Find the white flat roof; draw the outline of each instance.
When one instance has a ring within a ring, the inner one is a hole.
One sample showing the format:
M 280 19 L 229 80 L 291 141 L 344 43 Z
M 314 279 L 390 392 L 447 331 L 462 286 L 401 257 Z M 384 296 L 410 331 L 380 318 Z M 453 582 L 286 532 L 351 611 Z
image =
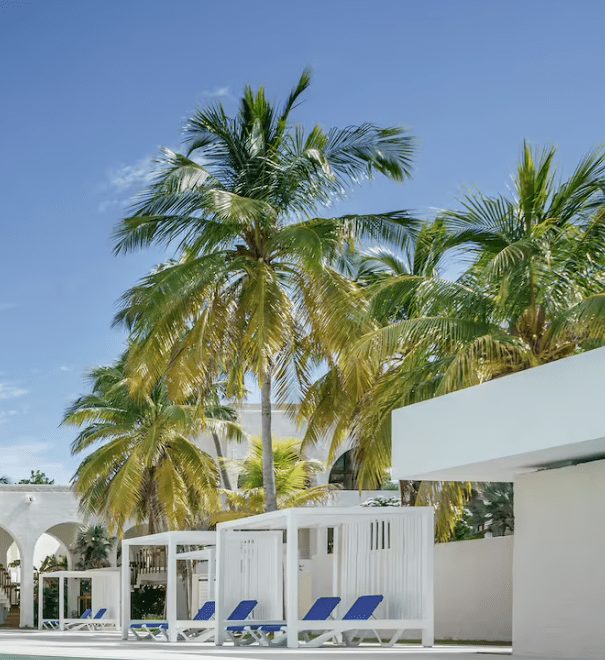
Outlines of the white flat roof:
M 378 519 L 387 519 L 396 516 L 423 516 L 427 510 L 432 511 L 432 507 L 367 507 L 356 506 L 352 507 L 312 507 L 284 509 L 217 524 L 217 529 L 236 530 L 278 530 L 287 528 L 289 520 L 293 520 L 296 528 L 327 526 L 335 526 L 343 522 L 357 521 L 363 516 Z
M 167 546 L 171 540 L 178 545 L 188 544 L 195 545 L 215 545 L 216 541 L 216 532 L 212 531 L 200 531 L 193 530 L 189 531 L 173 531 L 161 532 L 156 534 L 124 539 L 122 542 L 132 546 Z
M 483 384 L 394 411 L 392 415 L 392 474 L 394 479 L 500 481 L 513 481 L 518 474 L 578 461 L 605 458 L 605 347 L 487 382 Z

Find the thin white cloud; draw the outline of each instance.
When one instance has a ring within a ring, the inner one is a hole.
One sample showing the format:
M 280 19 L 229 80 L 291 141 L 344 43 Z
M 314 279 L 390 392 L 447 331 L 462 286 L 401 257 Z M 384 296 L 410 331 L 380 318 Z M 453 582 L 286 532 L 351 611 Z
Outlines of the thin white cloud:
M 50 479 L 54 479 L 57 485 L 68 484 L 73 474 L 73 469 L 69 469 L 62 463 L 51 460 L 56 457 L 56 451 L 53 443 L 41 441 L 40 437 L 30 436 L 23 436 L 17 440 L 21 443 L 2 447 L 3 456 L 0 474 L 9 476 L 15 484 L 21 479 L 29 477 L 31 470 L 39 470 L 47 475 Z
M 37 469 L 37 464 L 40 462 L 40 456 L 44 454 L 51 446 L 49 443 L 45 442 L 36 441 L 32 438 L 22 438 L 23 444 L 8 446 L 2 448 L 2 463 L 5 468 L 25 466 L 27 464 L 32 464 L 33 469 Z M 34 461 L 36 465 L 33 465 Z
M 153 166 L 153 162 L 151 157 L 146 157 L 131 165 L 121 165 L 115 169 L 110 171 L 108 175 L 108 187 L 112 190 L 118 193 L 125 193 L 149 184 L 152 178 Z
M 60 368 L 60 370 L 64 372 L 68 372 L 72 371 L 74 367 L 72 366 L 61 365 Z
M 0 383 L 0 400 L 12 399 L 20 397 L 26 395 L 30 391 L 24 388 L 15 386 L 5 383 Z
M 113 207 L 118 207 L 124 205 L 124 200 L 114 199 L 108 199 L 110 200 L 105 200 L 98 204 L 98 213 L 103 213 L 107 210 Z
M 214 98 L 230 97 L 229 86 L 225 86 L 223 87 L 219 87 L 212 90 L 205 90 L 201 92 L 202 96 Z

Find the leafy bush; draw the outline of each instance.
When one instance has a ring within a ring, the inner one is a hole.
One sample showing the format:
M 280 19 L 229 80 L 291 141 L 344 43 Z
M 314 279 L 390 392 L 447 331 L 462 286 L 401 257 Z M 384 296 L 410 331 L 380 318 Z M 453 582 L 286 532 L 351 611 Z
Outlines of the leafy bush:
M 131 597 L 131 611 L 133 619 L 139 619 L 152 618 L 156 616 L 162 617 L 164 613 L 165 599 L 165 585 L 143 585 L 133 591 Z

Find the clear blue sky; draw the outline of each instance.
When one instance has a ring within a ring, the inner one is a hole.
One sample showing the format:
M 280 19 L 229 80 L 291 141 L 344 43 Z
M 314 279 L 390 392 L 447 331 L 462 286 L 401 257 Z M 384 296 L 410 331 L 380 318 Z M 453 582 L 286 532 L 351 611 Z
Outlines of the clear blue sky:
M 110 328 L 118 297 L 164 257 L 156 250 L 113 258 L 110 234 L 128 199 L 142 186 L 158 146 L 178 147 L 181 124 L 196 107 L 220 98 L 231 113 L 245 84 L 265 85 L 270 98 L 283 99 L 306 65 L 314 67 L 313 83 L 295 117 L 300 123 L 342 126 L 369 121 L 384 125 L 405 124 L 421 141 L 413 181 L 398 186 L 377 180 L 356 192 L 337 212 L 383 211 L 406 208 L 430 217 L 435 209 L 454 205 L 452 197 L 461 185 L 476 185 L 486 193 L 506 192 L 524 138 L 537 145 L 558 144 L 562 175 L 568 174 L 583 154 L 605 140 L 605 61 L 602 30 L 605 20 L 605 5 L 600 2 L 525 1 L 285 0 L 164 1 L 0 1 L 0 205 L 2 217 L 0 315 L 0 473 L 17 480 L 37 468 L 66 484 L 78 463 L 68 452 L 75 431 L 58 427 L 67 403 L 88 389 L 82 377 L 87 367 L 110 363 L 123 349 L 124 334 Z

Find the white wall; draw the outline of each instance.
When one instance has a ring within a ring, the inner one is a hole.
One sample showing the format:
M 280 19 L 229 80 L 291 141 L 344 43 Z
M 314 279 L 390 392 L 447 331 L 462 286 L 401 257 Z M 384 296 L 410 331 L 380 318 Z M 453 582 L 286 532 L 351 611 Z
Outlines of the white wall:
M 392 414 L 392 451 L 393 479 L 496 481 L 514 481 L 516 475 L 562 461 L 605 454 L 605 418 L 602 413 L 605 387 L 605 347 L 491 381 L 437 398 L 396 410 Z
M 512 638 L 512 567 L 514 536 L 508 536 L 448 543 L 436 545 L 434 558 L 435 596 L 435 639 L 511 642 Z
M 513 642 L 515 654 L 563 658 L 605 658 L 605 460 L 520 476 L 515 483 L 515 516 Z

